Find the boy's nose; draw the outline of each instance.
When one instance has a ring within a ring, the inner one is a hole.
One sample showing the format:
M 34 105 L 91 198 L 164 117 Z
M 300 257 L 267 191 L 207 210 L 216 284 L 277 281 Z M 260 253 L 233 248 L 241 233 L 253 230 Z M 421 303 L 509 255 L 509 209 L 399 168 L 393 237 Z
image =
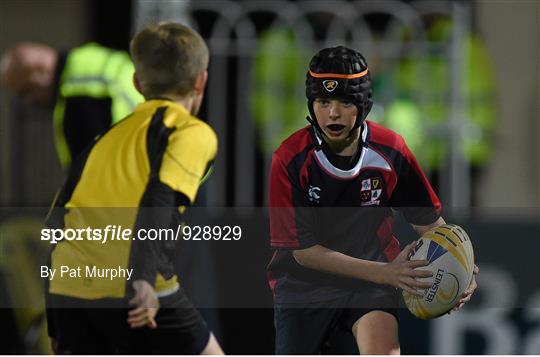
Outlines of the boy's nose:
M 336 104 L 330 104 L 329 113 L 329 117 L 332 119 L 338 118 L 340 116 L 339 109 Z

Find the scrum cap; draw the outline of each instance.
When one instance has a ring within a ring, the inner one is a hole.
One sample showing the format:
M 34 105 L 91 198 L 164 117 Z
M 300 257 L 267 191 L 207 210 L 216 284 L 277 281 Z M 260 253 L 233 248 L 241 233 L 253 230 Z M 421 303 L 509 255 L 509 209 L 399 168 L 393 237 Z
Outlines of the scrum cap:
M 360 126 L 370 111 L 373 103 L 372 96 L 372 89 L 371 80 L 367 64 L 365 59 L 359 52 L 343 46 L 321 49 L 311 60 L 306 77 L 306 96 L 308 100 L 308 107 L 310 114 L 313 119 L 307 119 L 322 133 L 315 119 L 313 107 L 313 103 L 316 98 L 342 98 L 350 101 L 358 108 L 358 115 L 353 130 Z

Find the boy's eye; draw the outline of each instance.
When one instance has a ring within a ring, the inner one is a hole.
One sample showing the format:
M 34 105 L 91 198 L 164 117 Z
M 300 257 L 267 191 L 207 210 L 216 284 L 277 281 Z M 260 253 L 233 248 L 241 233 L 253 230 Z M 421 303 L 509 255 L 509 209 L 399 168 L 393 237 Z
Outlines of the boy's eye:
M 349 107 L 353 105 L 353 103 L 349 101 L 341 101 L 341 104 L 345 107 Z
M 322 106 L 326 106 L 330 103 L 329 102 L 328 100 L 321 99 L 317 99 L 317 102 L 320 103 L 318 104 Z

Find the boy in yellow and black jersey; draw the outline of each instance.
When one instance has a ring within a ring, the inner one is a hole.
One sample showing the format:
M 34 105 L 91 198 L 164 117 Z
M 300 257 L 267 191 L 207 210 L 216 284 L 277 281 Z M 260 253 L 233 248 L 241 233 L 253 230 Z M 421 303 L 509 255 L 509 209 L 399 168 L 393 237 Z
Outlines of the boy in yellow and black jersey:
M 170 22 L 148 27 L 136 34 L 131 43 L 131 53 L 135 66 L 134 84 L 147 100 L 129 116 L 102 135 L 73 163 L 67 179 L 56 199 L 48 220 L 49 227 L 75 231 L 90 227 L 94 233 L 129 228 L 132 234 L 125 238 L 99 242 L 87 238 L 60 241 L 52 251 L 50 269 L 58 274 L 48 283 L 48 308 L 49 331 L 57 352 L 81 354 L 122 353 L 197 354 L 201 353 L 222 354 L 221 348 L 185 295 L 174 272 L 173 259 L 174 241 L 139 239 L 138 231 L 174 227 L 181 223 L 181 212 L 194 201 L 201 182 L 208 172 L 217 152 L 217 139 L 213 129 L 194 116 L 200 108 L 207 79 L 208 49 L 199 35 L 187 27 Z M 115 278 L 107 274 L 113 270 L 117 271 Z M 73 269 L 73 273 L 66 273 L 66 267 Z

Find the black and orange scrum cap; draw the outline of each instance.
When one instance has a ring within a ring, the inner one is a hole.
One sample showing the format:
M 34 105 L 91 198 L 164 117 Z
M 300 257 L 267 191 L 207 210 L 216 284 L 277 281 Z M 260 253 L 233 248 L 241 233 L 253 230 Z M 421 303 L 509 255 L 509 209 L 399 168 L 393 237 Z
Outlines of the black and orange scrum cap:
M 366 117 L 371 109 L 373 103 L 372 96 L 372 87 L 370 75 L 366 60 L 359 52 L 344 46 L 339 46 L 321 49 L 311 60 L 306 77 L 306 96 L 308 100 L 308 108 L 313 119 L 315 119 L 315 115 L 313 109 L 313 101 L 317 98 L 337 98 L 346 99 L 355 104 L 358 109 L 358 116 L 355 124 L 355 128 L 359 127 Z

